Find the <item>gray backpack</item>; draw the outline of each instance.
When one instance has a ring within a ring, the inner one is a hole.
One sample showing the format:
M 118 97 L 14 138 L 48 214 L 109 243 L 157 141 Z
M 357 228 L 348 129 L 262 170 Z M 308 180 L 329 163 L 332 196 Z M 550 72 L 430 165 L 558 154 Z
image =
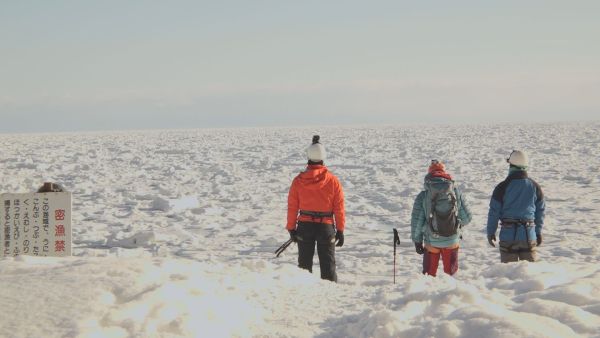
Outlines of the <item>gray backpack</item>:
M 428 219 L 428 223 L 433 234 L 445 237 L 448 237 L 457 234 L 460 224 L 458 217 L 458 202 L 454 187 L 454 181 L 439 177 L 434 177 L 426 180 L 425 185 L 430 204 Z

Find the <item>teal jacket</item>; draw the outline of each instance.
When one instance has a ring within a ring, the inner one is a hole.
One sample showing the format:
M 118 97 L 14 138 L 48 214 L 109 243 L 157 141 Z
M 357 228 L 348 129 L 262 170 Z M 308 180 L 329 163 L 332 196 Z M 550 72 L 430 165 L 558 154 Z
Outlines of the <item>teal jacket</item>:
M 411 236 L 414 243 L 423 243 L 440 248 L 449 247 L 459 242 L 461 229 L 457 234 L 447 237 L 437 235 L 432 233 L 431 228 L 428 223 L 428 217 L 431 207 L 431 203 L 428 192 L 426 188 L 418 194 L 413 205 L 411 220 Z M 458 209 L 459 211 L 458 216 L 461 226 L 469 223 L 472 219 L 472 215 L 469 209 L 468 205 L 460 191 L 455 185 L 454 189 L 457 199 Z M 426 180 L 432 178 L 426 175 Z

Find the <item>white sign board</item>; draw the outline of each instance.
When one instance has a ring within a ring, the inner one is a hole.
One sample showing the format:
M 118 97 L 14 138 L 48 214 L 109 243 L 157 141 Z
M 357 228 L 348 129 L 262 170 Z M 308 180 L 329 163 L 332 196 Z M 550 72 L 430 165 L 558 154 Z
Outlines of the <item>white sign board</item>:
M 0 199 L 2 204 L 0 212 L 0 255 L 7 256 L 27 255 L 40 256 L 70 256 L 72 251 L 71 210 L 71 192 L 50 192 L 48 193 L 6 193 L 0 195 Z

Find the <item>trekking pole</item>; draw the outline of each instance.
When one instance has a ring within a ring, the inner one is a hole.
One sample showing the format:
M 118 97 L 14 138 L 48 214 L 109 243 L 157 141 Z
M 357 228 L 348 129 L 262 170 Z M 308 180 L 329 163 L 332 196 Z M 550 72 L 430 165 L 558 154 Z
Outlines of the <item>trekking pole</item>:
M 393 244 L 394 248 L 394 273 L 393 282 L 395 285 L 396 275 L 396 246 L 399 245 L 400 245 L 400 240 L 397 229 L 395 228 L 393 228 L 394 242 Z
M 278 256 L 294 241 L 291 238 L 283 244 L 274 252 L 276 255 L 276 257 L 280 257 Z

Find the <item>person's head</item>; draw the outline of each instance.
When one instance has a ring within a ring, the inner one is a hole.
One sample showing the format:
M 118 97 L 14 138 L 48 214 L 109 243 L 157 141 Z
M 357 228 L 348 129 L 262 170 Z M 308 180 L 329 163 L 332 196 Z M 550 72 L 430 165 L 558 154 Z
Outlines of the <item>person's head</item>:
M 319 135 L 314 135 L 312 139 L 312 144 L 306 149 L 306 153 L 308 161 L 308 164 L 323 164 L 326 157 L 326 152 L 324 146 L 319 143 L 320 139 Z
M 506 160 L 510 167 L 526 170 L 529 164 L 529 160 L 527 154 L 522 151 L 518 150 L 513 150 L 509 156 Z
M 437 172 L 445 172 L 445 165 L 440 161 L 433 159 L 435 160 L 431 160 L 431 163 L 428 169 L 428 173 L 431 174 Z
M 64 190 L 64 188 L 59 184 L 51 182 L 44 182 L 44 184 L 39 188 L 37 192 L 39 193 L 54 192 L 63 192 Z

